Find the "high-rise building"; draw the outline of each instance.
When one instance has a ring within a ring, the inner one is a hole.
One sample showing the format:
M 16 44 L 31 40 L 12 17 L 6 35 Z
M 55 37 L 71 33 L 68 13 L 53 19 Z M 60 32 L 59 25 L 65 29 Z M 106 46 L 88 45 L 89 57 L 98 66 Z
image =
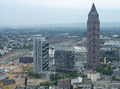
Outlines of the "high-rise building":
M 44 37 L 39 36 L 35 36 L 33 40 L 33 46 L 34 44 L 33 49 L 33 54 L 34 68 L 34 73 L 43 73 L 44 71 L 48 71 L 49 69 L 49 44 L 45 39 Z
M 93 2 L 93 4 L 91 10 L 88 15 L 87 28 L 87 66 L 86 64 L 87 69 L 90 69 L 95 70 L 96 68 L 96 67 L 100 66 L 100 60 L 99 56 L 100 52 L 100 27 L 99 14 L 98 14 L 95 6 Z
M 56 72 L 60 72 L 64 73 L 62 72 L 67 73 L 73 71 L 74 71 L 75 67 L 75 58 L 74 51 L 73 47 L 59 46 L 61 45 L 55 47 L 55 60 Z

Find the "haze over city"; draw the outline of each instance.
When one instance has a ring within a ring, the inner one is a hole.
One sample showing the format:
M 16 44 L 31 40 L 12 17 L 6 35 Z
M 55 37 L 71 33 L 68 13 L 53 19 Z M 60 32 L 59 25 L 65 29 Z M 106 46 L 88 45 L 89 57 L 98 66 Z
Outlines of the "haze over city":
M 0 0 L 0 89 L 120 89 L 120 0 Z
M 100 15 L 101 22 L 120 22 L 120 17 L 119 19 L 120 13 L 120 2 L 119 0 L 115 0 L 113 3 L 113 0 L 0 0 L 0 20 L 0 26 L 19 25 L 28 25 L 51 24 L 74 23 L 86 23 L 87 19 L 87 13 L 89 12 L 89 8 L 90 8 L 93 2 L 97 5 L 98 13 L 99 11 Z

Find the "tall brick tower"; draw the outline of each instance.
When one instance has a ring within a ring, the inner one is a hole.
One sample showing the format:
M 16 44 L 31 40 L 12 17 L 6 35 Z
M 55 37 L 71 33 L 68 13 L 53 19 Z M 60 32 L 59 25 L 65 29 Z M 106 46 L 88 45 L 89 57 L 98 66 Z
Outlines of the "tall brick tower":
M 97 68 L 96 67 L 100 66 L 100 60 L 99 56 L 100 52 L 100 27 L 99 14 L 98 14 L 95 6 L 93 2 L 93 4 L 91 10 L 88 15 L 87 28 L 87 61 L 86 68 L 88 69 L 92 69 L 93 71 Z

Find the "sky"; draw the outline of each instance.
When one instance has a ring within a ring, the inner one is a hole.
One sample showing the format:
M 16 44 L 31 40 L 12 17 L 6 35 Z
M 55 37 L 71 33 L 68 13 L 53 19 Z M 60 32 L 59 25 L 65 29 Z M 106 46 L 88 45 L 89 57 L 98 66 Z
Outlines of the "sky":
M 93 2 L 95 3 L 97 10 L 100 16 L 100 21 L 103 22 L 120 22 L 120 0 L 0 0 L 0 26 L 17 25 L 31 25 L 48 24 L 71 23 L 82 23 L 86 22 L 88 17 L 87 16 L 91 8 Z

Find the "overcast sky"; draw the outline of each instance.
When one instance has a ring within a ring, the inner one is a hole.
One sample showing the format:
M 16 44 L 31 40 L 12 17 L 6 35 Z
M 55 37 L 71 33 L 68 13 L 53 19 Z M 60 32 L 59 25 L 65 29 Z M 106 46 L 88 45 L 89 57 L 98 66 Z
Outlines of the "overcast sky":
M 15 25 L 28 25 L 43 24 L 47 24 L 64 23 L 77 23 L 86 22 L 87 20 L 87 15 L 91 8 L 93 1 L 95 4 L 97 9 L 99 14 L 100 14 L 100 21 L 103 22 L 120 22 L 120 0 L 0 0 L 0 26 Z

